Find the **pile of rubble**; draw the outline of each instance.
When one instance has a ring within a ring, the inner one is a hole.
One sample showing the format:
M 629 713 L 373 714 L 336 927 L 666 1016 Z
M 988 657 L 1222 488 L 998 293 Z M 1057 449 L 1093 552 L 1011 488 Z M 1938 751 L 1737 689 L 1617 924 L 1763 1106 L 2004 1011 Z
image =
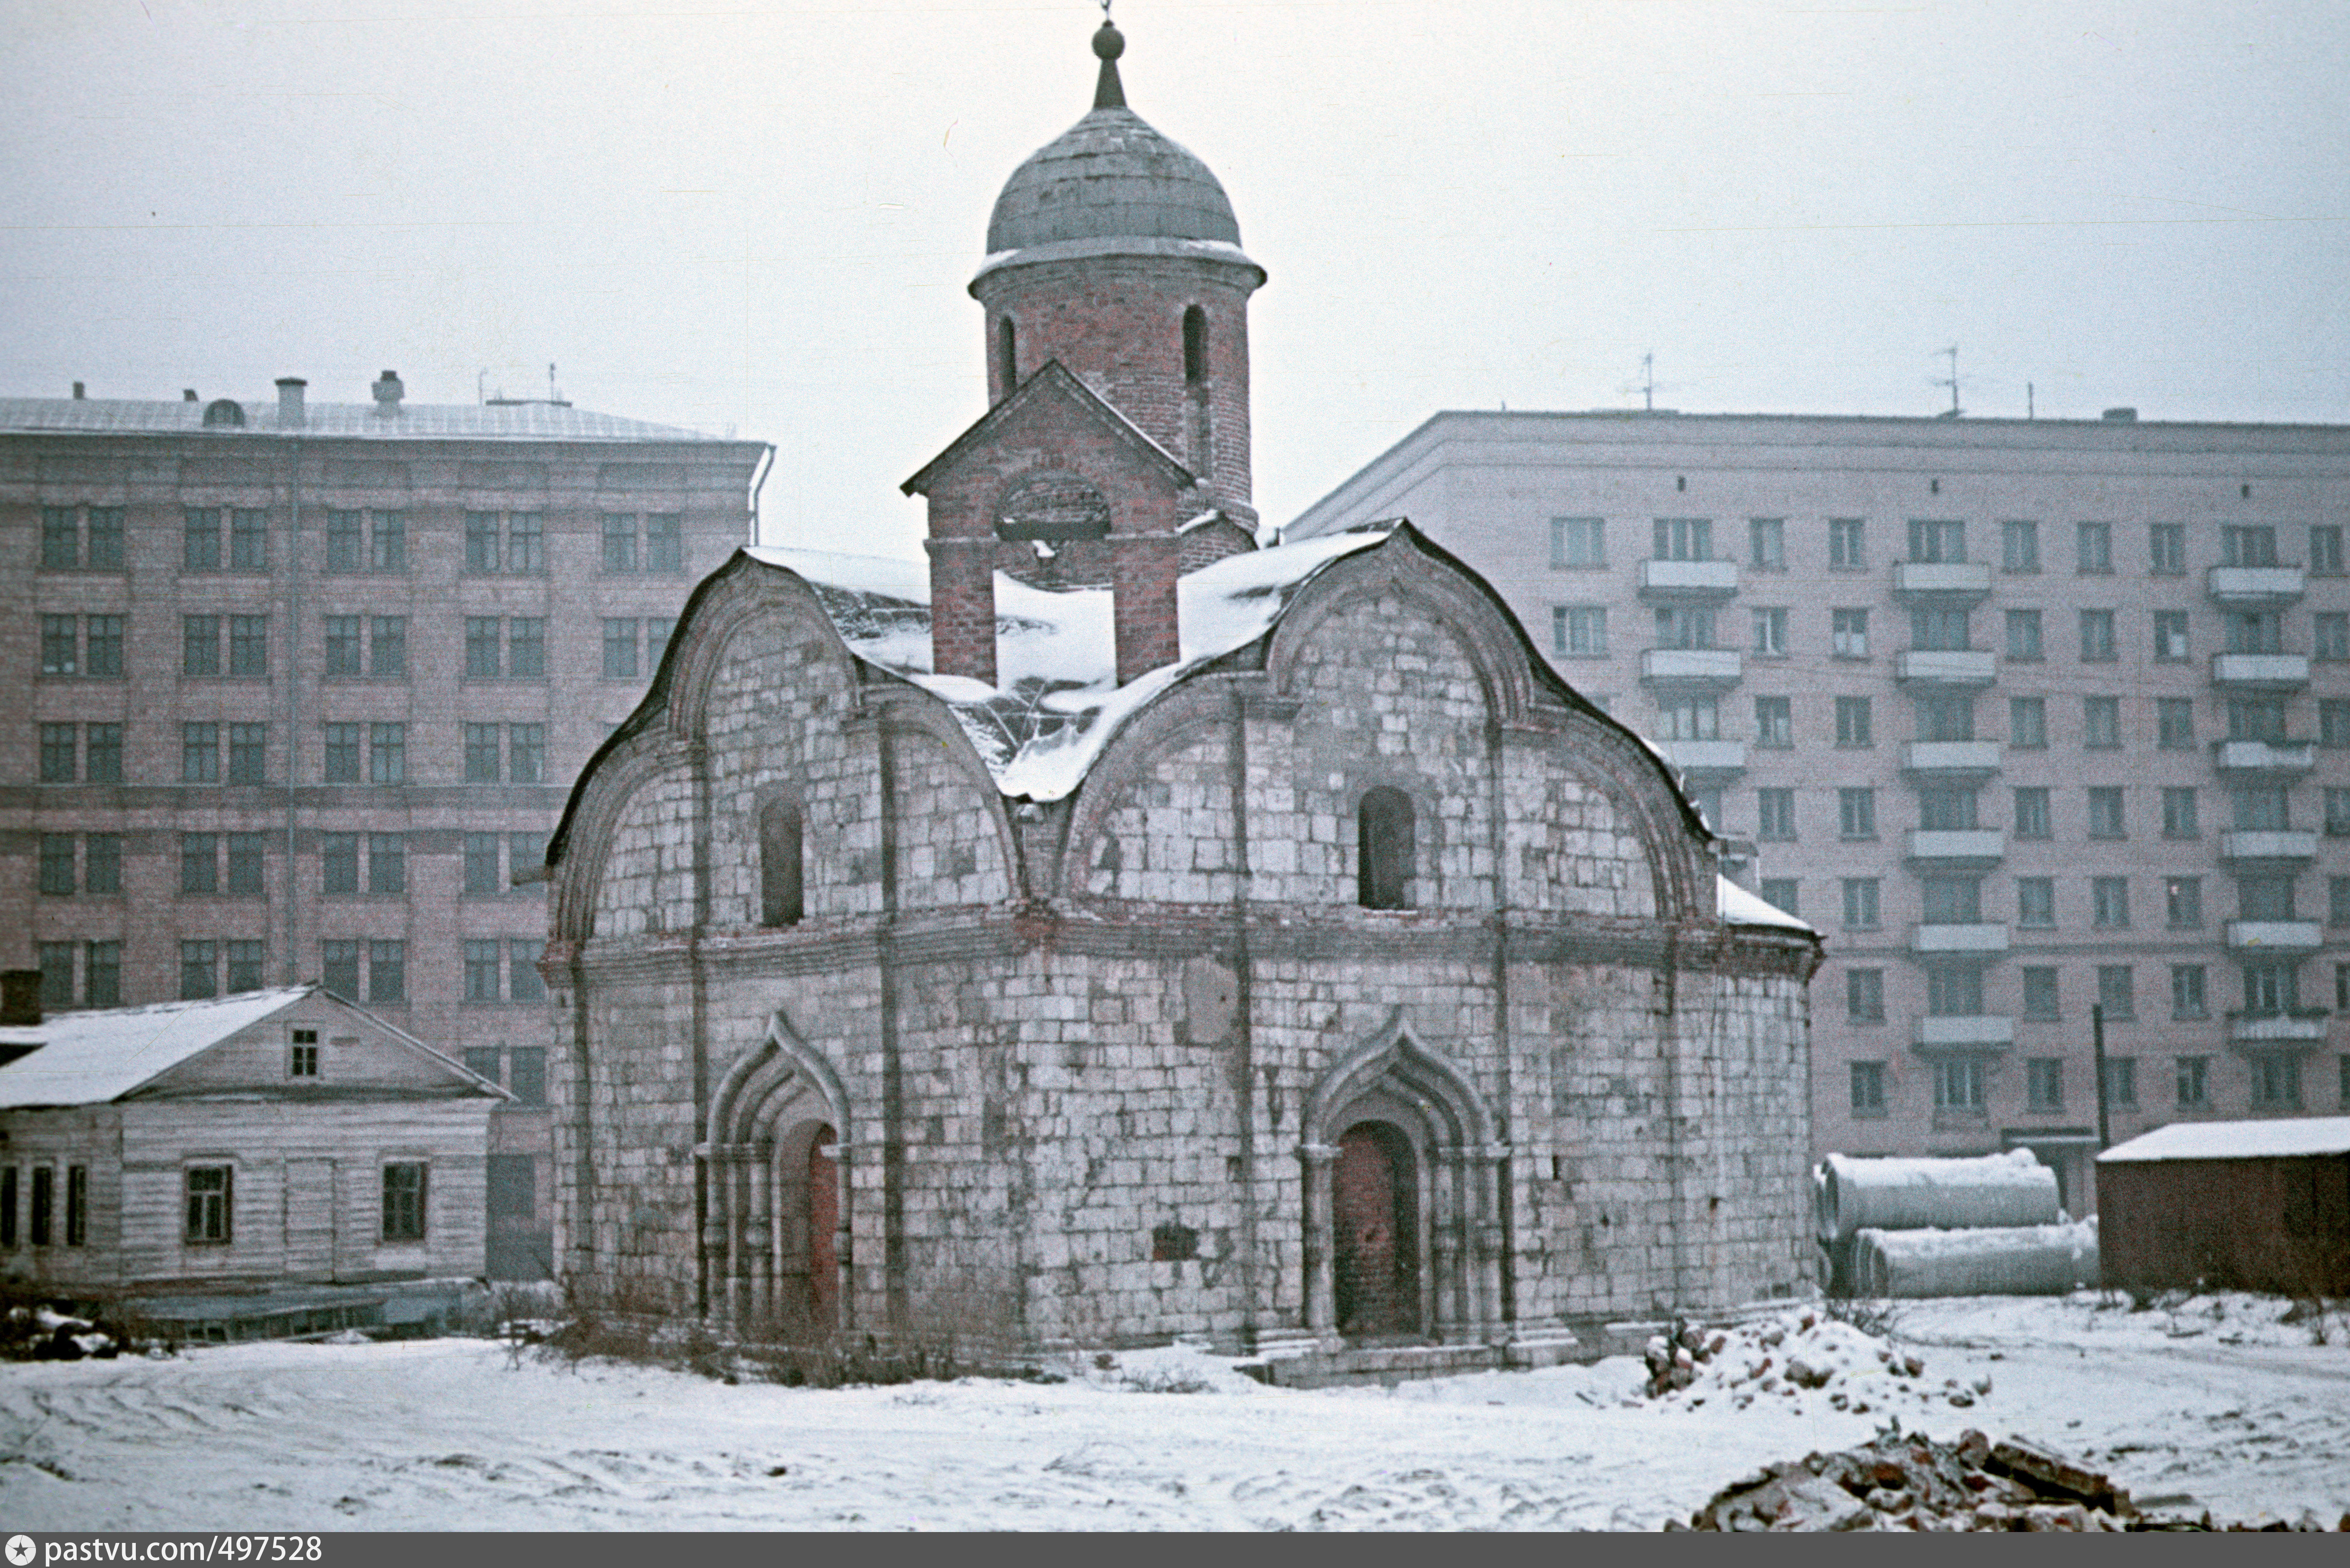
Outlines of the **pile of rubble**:
M 1719 1399 L 1741 1409 L 1764 1399 L 1801 1413 L 1815 1399 L 1835 1410 L 1861 1415 L 1903 1408 L 1970 1408 L 1992 1391 L 1989 1376 L 1931 1378 L 1922 1356 L 1898 1349 L 1861 1329 L 1807 1309 L 1722 1330 L 1677 1321 L 1668 1334 L 1652 1337 L 1646 1346 L 1649 1398 L 1693 1408 Z
M 1994 1444 L 1981 1431 L 1966 1430 L 1954 1447 L 1901 1430 L 1896 1419 L 1865 1447 L 1775 1464 L 1721 1490 L 1685 1525 L 1672 1520 L 1665 1529 L 1728 1532 L 2134 1532 L 2235 1530 L 2325 1530 L 2327 1526 L 2306 1511 L 2298 1522 L 2214 1525 L 2210 1515 L 2143 1514 L 2108 1477 L 2035 1445 L 2012 1440 Z M 2350 1531 L 2350 1514 L 2337 1527 Z

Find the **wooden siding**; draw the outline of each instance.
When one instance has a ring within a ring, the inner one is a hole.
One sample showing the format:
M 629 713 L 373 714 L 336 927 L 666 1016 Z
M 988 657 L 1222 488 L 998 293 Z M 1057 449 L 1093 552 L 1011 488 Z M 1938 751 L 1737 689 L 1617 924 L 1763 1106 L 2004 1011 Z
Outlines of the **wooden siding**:
M 2116 1161 L 2100 1164 L 2099 1250 L 2103 1283 L 2116 1289 L 2237 1288 L 2297 1295 L 2350 1295 L 2350 1155 L 2324 1157 Z
M 315 994 L 232 1035 L 158 1076 L 135 1093 L 139 1099 L 219 1094 L 224 1091 L 275 1091 L 303 1096 L 357 1093 L 417 1096 L 485 1094 L 451 1064 L 421 1050 L 351 1010 Z M 317 1078 L 289 1078 L 289 1052 L 295 1029 L 315 1030 L 320 1050 L 320 1070 Z

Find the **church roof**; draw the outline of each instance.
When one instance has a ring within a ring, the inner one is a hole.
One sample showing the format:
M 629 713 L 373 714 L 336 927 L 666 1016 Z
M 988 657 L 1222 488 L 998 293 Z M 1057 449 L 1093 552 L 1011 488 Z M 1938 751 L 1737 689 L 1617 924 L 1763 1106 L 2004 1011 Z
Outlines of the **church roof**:
M 899 488 L 907 494 L 927 494 L 941 474 L 955 465 L 965 453 L 992 440 L 1039 401 L 1048 398 L 1063 398 L 1134 452 L 1141 461 L 1158 469 L 1178 488 L 1190 488 L 1198 478 L 1161 445 L 1055 358 L 1043 365 L 1010 394 L 976 421 Z

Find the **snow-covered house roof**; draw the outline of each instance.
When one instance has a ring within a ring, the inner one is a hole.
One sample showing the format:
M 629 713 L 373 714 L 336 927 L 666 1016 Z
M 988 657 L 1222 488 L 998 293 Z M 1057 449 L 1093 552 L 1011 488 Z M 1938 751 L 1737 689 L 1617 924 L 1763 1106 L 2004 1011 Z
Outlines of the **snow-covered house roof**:
M 296 435 L 376 441 L 437 440 L 657 443 L 714 443 L 723 439 L 681 427 L 667 426 L 547 402 L 441 405 L 400 403 L 388 414 L 380 404 L 307 402 L 299 426 L 286 423 L 274 391 L 239 405 L 239 420 L 230 426 L 206 423 L 207 403 L 182 400 L 0 398 L 0 433 Z
M 2098 1164 L 2172 1160 L 2314 1157 L 2350 1154 L 2350 1116 L 2172 1123 L 2099 1154 Z
M 403 1032 L 312 983 L 236 994 L 223 998 L 63 1013 L 36 1024 L 0 1028 L 0 1045 L 27 1052 L 0 1066 L 0 1109 L 101 1104 L 127 1096 L 172 1069 L 248 1028 L 315 996 L 366 1020 L 405 1046 L 410 1046 L 492 1095 L 504 1092 Z

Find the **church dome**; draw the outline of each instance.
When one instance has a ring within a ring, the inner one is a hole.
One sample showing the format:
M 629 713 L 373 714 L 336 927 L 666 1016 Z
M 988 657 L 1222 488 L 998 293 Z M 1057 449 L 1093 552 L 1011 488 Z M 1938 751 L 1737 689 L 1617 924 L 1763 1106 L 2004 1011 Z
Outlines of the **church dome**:
M 1032 155 L 1013 173 L 995 203 L 988 229 L 987 250 L 996 254 L 1059 243 L 1131 238 L 1239 244 L 1239 231 L 1231 203 L 1219 182 L 1201 160 L 1122 106 L 1094 109 L 1061 137 Z

